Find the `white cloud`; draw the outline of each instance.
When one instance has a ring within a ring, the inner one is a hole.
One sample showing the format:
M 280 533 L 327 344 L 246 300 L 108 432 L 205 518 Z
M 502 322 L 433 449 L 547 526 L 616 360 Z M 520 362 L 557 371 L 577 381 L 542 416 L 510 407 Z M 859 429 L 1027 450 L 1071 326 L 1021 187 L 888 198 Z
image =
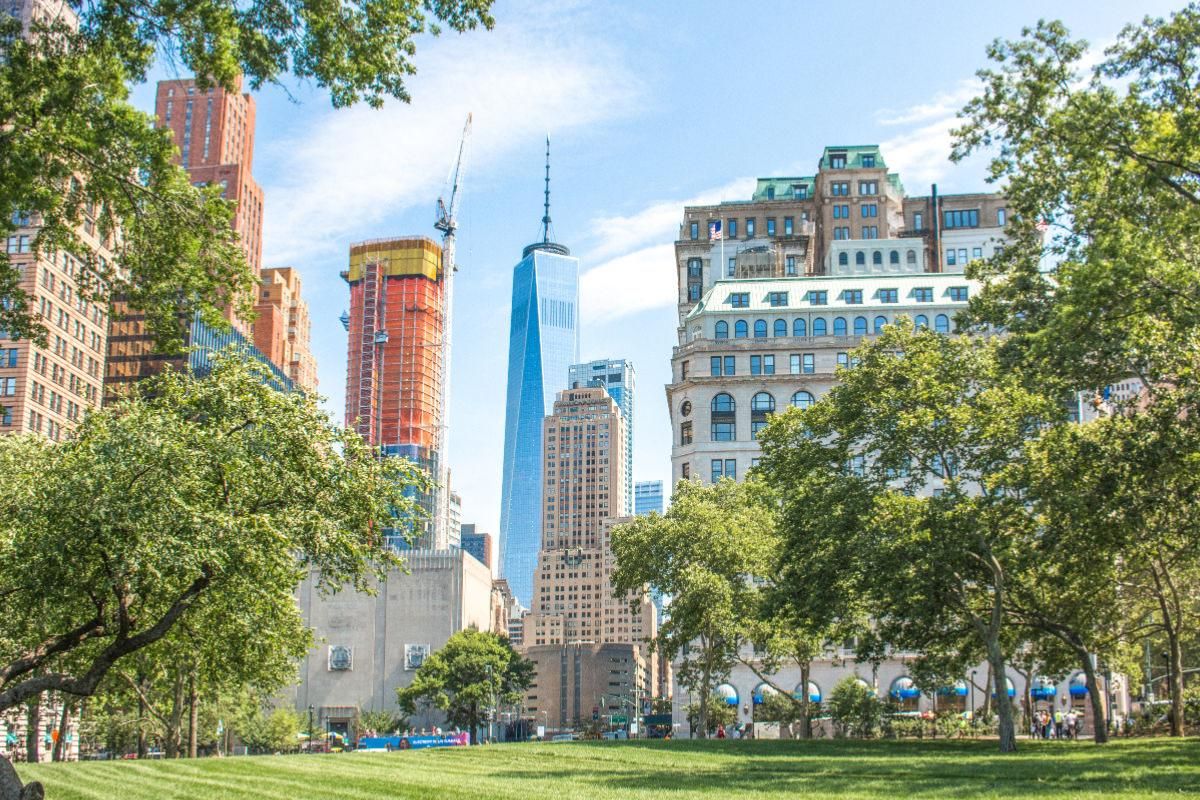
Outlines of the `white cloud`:
M 588 226 L 600 236 L 584 257 L 583 264 L 600 263 L 583 274 L 581 280 L 581 297 L 585 298 L 583 313 L 588 321 L 604 322 L 653 308 L 673 305 L 677 298 L 675 259 L 673 247 L 685 206 L 711 205 L 728 199 L 747 199 L 752 193 L 756 182 L 749 178 L 741 178 L 720 187 L 707 190 L 689 198 L 657 201 L 630 215 L 599 217 Z
M 551 23 L 499 25 L 495 31 L 440 38 L 420 52 L 421 74 L 410 80 L 411 105 L 394 102 L 378 110 L 364 106 L 324 113 L 310 126 L 281 144 L 271 174 L 282 177 L 264 188 L 271 202 L 266 218 L 267 261 L 286 263 L 344 250 L 343 237 L 413 206 L 428 205 L 430 212 L 445 181 L 467 112 L 475 114 L 470 160 L 473 172 L 484 172 L 490 164 L 500 163 L 514 147 L 547 133 L 594 123 L 630 112 L 640 90 L 636 77 L 628 73 L 617 54 L 599 45 L 582 46 L 563 15 Z
M 880 144 L 890 169 L 900 174 L 913 192 L 919 194 L 918 186 L 946 180 L 951 175 L 962 172 L 949 161 L 952 144 L 951 131 L 960 124 L 957 114 L 966 103 L 980 92 L 982 87 L 977 79 L 962 80 L 951 90 L 938 93 L 930 101 L 899 110 L 883 110 L 877 115 L 881 125 L 908 128 Z

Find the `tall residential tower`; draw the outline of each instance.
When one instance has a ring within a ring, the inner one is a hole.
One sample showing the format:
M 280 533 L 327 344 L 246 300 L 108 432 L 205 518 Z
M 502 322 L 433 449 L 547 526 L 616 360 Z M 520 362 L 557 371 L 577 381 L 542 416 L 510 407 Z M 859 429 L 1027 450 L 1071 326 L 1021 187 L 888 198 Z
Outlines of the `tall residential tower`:
M 626 432 L 624 506 L 620 512 L 626 516 L 633 514 L 633 428 L 635 385 L 635 372 L 631 361 L 615 359 L 602 359 L 586 363 L 571 365 L 568 378 L 568 388 L 575 389 L 589 387 L 603 387 L 616 402 L 624 420 Z
M 501 576 L 507 579 L 515 598 L 527 608 L 532 600 L 532 580 L 541 539 L 541 524 L 543 469 L 542 430 L 544 418 L 551 412 L 557 392 L 565 388 L 570 366 L 579 360 L 578 284 L 579 263 L 566 246 L 553 242 L 549 206 L 549 151 L 547 146 L 545 208 L 542 224 L 542 240 L 524 248 L 522 260 L 514 267 L 508 367 L 506 413 L 499 541 Z

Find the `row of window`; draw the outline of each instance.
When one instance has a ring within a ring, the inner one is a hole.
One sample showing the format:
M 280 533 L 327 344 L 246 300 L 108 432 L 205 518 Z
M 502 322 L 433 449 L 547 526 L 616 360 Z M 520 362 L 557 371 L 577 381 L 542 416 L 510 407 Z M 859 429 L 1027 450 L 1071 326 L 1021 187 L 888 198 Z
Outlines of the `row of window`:
M 723 392 L 715 395 L 710 404 L 710 441 L 723 442 L 737 441 L 736 402 L 732 396 Z M 776 399 L 768 392 L 763 391 L 755 394 L 751 401 L 751 439 L 756 439 L 760 431 L 766 426 L 770 414 L 776 411 Z M 790 405 L 799 408 L 808 408 L 815 400 L 812 394 L 804 390 L 798 390 L 791 396 Z M 680 424 L 680 445 L 687 445 L 693 443 L 693 421 L 687 420 Z
M 856 251 L 854 257 L 855 265 L 866 266 L 867 258 L 865 251 Z M 871 253 L 871 264 L 876 265 L 883 265 L 883 251 L 876 250 Z M 896 250 L 890 250 L 888 256 L 888 264 L 895 265 L 900 265 L 900 252 Z M 838 266 L 849 266 L 849 253 L 841 250 L 838 254 Z M 906 264 L 911 265 L 917 264 L 917 254 L 915 250 L 909 249 L 906 253 Z M 878 238 L 865 236 L 862 238 Z
M 723 229 L 721 220 L 710 220 L 708 224 L 709 239 L 718 239 L 722 238 L 735 239 L 739 237 L 739 218 L 730 218 L 725 221 Z M 755 237 L 757 218 L 751 217 L 744 219 L 744 238 L 751 239 Z M 786 236 L 795 236 L 795 217 L 786 215 L 783 219 L 782 234 Z M 766 228 L 766 235 L 773 237 L 777 235 L 779 231 L 776 218 L 768 216 L 765 220 Z M 700 240 L 701 230 L 699 221 L 690 221 L 689 226 L 689 238 L 694 241 Z M 807 211 L 801 215 L 801 222 L 808 220 Z
M 758 354 L 750 356 L 750 375 L 755 376 L 776 374 L 776 356 L 772 354 Z M 719 377 L 736 376 L 736 356 L 710 356 L 710 376 Z M 815 370 L 815 354 L 811 353 L 789 354 L 789 374 L 813 374 Z
M 823 306 L 828 304 L 828 290 L 810 290 L 802 296 L 810 306 Z M 750 292 L 731 292 L 727 298 L 727 303 L 734 308 L 750 308 Z M 770 307 L 787 307 L 789 295 L 787 291 L 773 291 L 767 293 L 765 299 Z M 930 287 L 914 287 L 909 294 L 915 302 L 934 302 L 934 289 Z M 847 289 L 840 292 L 840 297 L 846 305 L 859 305 L 863 303 L 863 289 Z M 890 287 L 877 289 L 875 297 L 882 303 L 899 303 L 899 289 Z M 947 287 L 946 294 L 952 302 L 966 302 L 969 297 L 969 288 L 964 286 Z
M 834 317 L 832 323 L 832 336 L 847 336 L 851 331 L 855 335 L 865 335 L 869 332 L 878 334 L 889 321 L 888 317 L 879 315 L 874 318 L 872 327 L 868 330 L 868 319 L 864 316 L 854 317 L 851 323 L 844 317 Z M 816 317 L 812 322 L 810 335 L 808 322 L 803 318 L 794 319 L 790 330 L 793 337 L 824 336 L 831 334 L 824 317 Z M 736 320 L 733 327 L 734 338 L 749 338 L 750 324 L 745 320 Z M 934 317 L 934 330 L 940 333 L 950 333 L 950 321 L 947 315 L 939 314 Z M 728 339 L 730 330 L 728 321 L 720 320 L 714 325 L 714 338 L 720 340 Z M 787 320 L 776 319 L 771 330 L 774 337 L 787 337 L 789 333 Z M 754 338 L 768 338 L 768 325 L 766 320 L 759 319 L 754 322 Z M 929 327 L 928 315 L 918 314 L 913 319 L 915 327 Z
M 848 204 L 834 204 L 832 207 L 832 219 L 851 219 L 851 206 Z M 878 217 L 878 204 L 874 203 L 865 203 L 859 206 L 860 210 L 860 214 L 862 218 L 874 218 Z

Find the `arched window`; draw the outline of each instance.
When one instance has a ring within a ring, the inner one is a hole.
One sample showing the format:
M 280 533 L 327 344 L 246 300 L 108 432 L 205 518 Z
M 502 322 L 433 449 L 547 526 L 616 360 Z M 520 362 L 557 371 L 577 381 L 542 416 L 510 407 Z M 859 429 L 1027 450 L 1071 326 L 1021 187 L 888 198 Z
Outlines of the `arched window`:
M 736 406 L 733 397 L 725 392 L 715 395 L 710 404 L 711 414 L 711 424 L 710 437 L 712 441 L 736 441 Z
M 812 336 L 822 336 L 826 335 L 827 329 L 826 321 L 823 317 L 818 317 L 812 321 Z
M 723 320 L 716 322 L 714 333 L 716 339 L 728 339 L 729 335 L 729 327 L 727 322 Z
M 727 683 L 723 683 L 715 688 L 714 693 L 723 700 L 728 705 L 736 707 L 739 703 L 739 696 L 736 689 L 731 685 Z
M 762 704 L 766 698 L 779 693 L 775 688 L 764 682 L 762 682 L 755 687 L 752 692 L 752 704 L 757 705 Z
M 754 322 L 754 338 L 766 338 L 768 329 L 766 320 L 759 319 Z
M 866 261 L 865 257 L 865 253 L 862 251 L 857 251 L 855 254 L 855 265 L 865 265 Z
M 882 251 L 877 250 L 872 253 L 872 265 L 883 265 L 883 260 Z
M 848 266 L 848 255 L 845 251 L 838 253 L 838 264 L 841 266 Z
M 791 401 L 791 405 L 798 408 L 805 409 L 812 405 L 814 401 L 813 395 L 804 390 L 799 390 L 793 394 Z
M 847 323 L 845 318 L 841 317 L 836 317 L 833 321 L 833 336 L 845 336 L 847 333 Z
M 853 331 L 855 335 L 866 335 L 868 331 L 868 325 L 866 317 L 859 316 L 854 318 L 853 325 Z
M 897 701 L 902 711 L 917 711 L 921 692 L 909 676 L 900 676 L 892 682 L 889 694 L 893 700 Z
M 786 337 L 788 333 L 788 328 L 786 320 L 780 319 L 776 319 L 773 325 L 774 331 L 773 335 L 776 337 Z
M 907 264 L 912 265 L 917 263 L 916 250 L 908 250 L 906 256 L 906 260 Z
M 818 685 L 812 681 L 807 682 L 807 690 L 809 702 L 814 703 L 820 703 L 822 699 L 821 691 Z M 797 684 L 793 692 L 793 698 L 797 700 L 803 700 L 804 688 L 801 684 Z
M 884 316 L 876 316 L 874 319 L 874 333 L 877 334 L 882 333 L 884 326 L 888 324 L 888 319 Z
M 940 314 L 935 317 L 935 331 L 939 333 L 950 333 L 950 325 L 948 317 L 944 314 Z
M 775 400 L 773 396 L 766 392 L 759 392 L 752 397 L 752 412 L 773 412 L 775 409 Z
M 807 336 L 807 331 L 806 320 L 803 318 L 796 318 L 793 323 L 793 336 L 798 337 L 803 337 Z
M 899 251 L 895 250 L 891 250 L 889 254 L 889 263 L 893 265 L 900 265 L 900 256 Z
M 920 314 L 915 317 L 914 322 L 914 326 L 919 329 L 926 328 L 929 326 L 928 319 L 925 315 Z
M 737 320 L 735 323 L 735 338 L 748 338 L 748 323 L 744 320 Z

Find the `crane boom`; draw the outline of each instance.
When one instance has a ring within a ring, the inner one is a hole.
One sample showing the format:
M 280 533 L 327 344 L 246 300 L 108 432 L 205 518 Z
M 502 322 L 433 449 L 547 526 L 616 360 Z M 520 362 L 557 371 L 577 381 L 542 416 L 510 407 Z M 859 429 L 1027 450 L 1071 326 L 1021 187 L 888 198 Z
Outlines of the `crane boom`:
M 443 233 L 442 251 L 443 263 L 443 297 L 444 309 L 441 348 L 443 378 L 441 385 L 441 422 L 437 438 L 437 482 L 434 518 L 435 548 L 446 548 L 449 544 L 449 522 L 450 498 L 448 448 L 453 309 L 453 291 L 454 277 L 457 270 L 456 255 L 457 214 L 461 203 L 473 114 L 468 113 L 461 136 L 457 159 L 454 167 L 449 202 L 438 198 L 435 228 Z

